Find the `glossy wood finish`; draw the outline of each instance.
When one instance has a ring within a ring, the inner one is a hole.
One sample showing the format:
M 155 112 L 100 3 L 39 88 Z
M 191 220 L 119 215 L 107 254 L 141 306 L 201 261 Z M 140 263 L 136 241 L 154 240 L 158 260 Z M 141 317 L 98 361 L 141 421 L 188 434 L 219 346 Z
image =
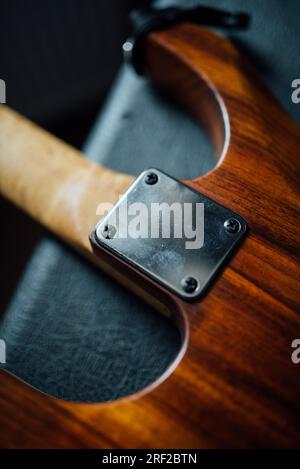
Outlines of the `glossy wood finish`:
M 217 168 L 202 178 L 186 182 L 191 186 L 239 213 L 246 219 L 249 225 L 249 236 L 202 300 L 193 304 L 185 303 L 111 257 L 93 258 L 103 268 L 161 310 L 177 320 L 183 334 L 183 347 L 177 360 L 159 381 L 138 394 L 115 402 L 95 405 L 68 403 L 45 396 L 4 372 L 0 373 L 0 403 L 1 447 L 225 447 L 300 446 L 300 368 L 291 361 L 291 341 L 300 335 L 299 220 L 300 216 L 299 177 L 300 130 L 260 82 L 252 69 L 228 41 L 213 33 L 193 25 L 183 24 L 164 31 L 151 34 L 147 43 L 147 70 L 153 82 L 178 98 L 207 128 L 215 143 L 218 162 Z M 1 109 L 0 120 L 0 191 L 90 258 L 90 250 L 86 236 L 94 221 L 95 206 L 102 200 L 115 199 L 117 193 L 129 183 L 130 179 L 95 166 L 75 156 L 73 150 L 25 123 Z M 44 214 L 43 207 L 38 207 L 37 199 L 48 205 L 52 216 Z M 15 135 L 15 127 L 27 135 L 16 137 L 16 146 L 11 140 Z M 44 180 L 49 186 L 38 184 L 44 170 Z M 25 162 L 30 170 L 22 177 Z M 44 161 L 43 171 L 39 159 Z M 13 161 L 8 164 L 8 154 Z

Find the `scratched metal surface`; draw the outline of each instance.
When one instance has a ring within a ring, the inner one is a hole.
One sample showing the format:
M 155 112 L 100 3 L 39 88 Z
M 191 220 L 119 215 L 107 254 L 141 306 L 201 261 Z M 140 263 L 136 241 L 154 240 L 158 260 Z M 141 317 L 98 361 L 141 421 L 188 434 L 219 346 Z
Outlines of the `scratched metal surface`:
M 188 300 L 196 300 L 205 292 L 223 263 L 246 232 L 246 222 L 237 214 L 156 169 L 151 169 L 142 173 L 110 213 L 97 225 L 95 236 L 98 243 L 106 249 L 111 251 L 132 264 L 178 295 Z M 190 276 L 198 283 L 194 291 L 186 292 L 182 286 L 182 280 Z M 241 228 L 235 233 L 227 233 L 224 224 L 228 219 L 235 219 Z M 157 176 L 158 180 L 154 185 L 146 185 L 145 178 L 149 171 Z M 115 228 L 115 232 L 113 237 L 102 236 L 105 225 Z M 130 208 L 138 206 L 144 207 L 140 212 L 130 213 Z M 160 212 L 153 210 L 154 205 L 160 208 Z M 170 228 L 169 232 L 163 233 L 166 226 Z M 123 213 L 126 212 L 126 221 Z

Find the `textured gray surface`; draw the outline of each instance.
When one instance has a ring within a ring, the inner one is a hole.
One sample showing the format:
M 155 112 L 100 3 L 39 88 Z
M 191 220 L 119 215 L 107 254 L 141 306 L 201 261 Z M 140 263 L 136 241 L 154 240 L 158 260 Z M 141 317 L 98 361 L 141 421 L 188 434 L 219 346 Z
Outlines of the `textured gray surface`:
M 162 373 L 176 354 L 179 346 L 179 336 L 166 320 L 99 272 L 95 270 L 55 240 L 47 238 L 40 243 L 31 260 L 0 326 L 0 337 L 7 340 L 7 369 L 43 391 L 62 398 L 82 401 L 98 401 L 110 399 L 133 392 L 151 382 Z M 123 68 L 105 107 L 94 127 L 85 148 L 89 158 L 120 171 L 137 174 L 148 166 L 156 166 L 176 177 L 185 178 L 201 174 L 211 168 L 213 159 L 211 149 L 205 137 L 192 120 L 174 106 L 161 98 L 144 79 L 136 77 L 130 70 Z M 292 105 L 290 85 L 292 79 L 297 77 L 299 66 L 297 49 L 299 10 L 299 2 L 285 1 L 210 1 L 204 3 L 253 12 L 253 21 L 251 30 L 234 34 L 235 38 L 251 56 L 265 79 L 282 103 L 299 122 L 299 107 Z M 159 2 L 165 5 L 172 2 Z
M 123 66 L 108 101 L 95 125 L 85 146 L 85 151 L 90 158 L 118 171 L 137 175 L 149 166 L 157 167 L 177 178 L 188 178 L 195 177 L 206 172 L 214 166 L 214 158 L 212 148 L 202 129 L 184 112 L 177 107 L 173 103 L 162 98 L 146 79 L 136 75 L 129 66 Z
M 167 320 L 157 314 L 115 284 L 100 272 L 92 268 L 66 248 L 53 240 L 45 239 L 36 250 L 1 326 L 1 337 L 7 341 L 7 369 L 41 390 L 59 397 L 79 401 L 96 401 L 112 399 L 127 393 L 128 388 L 133 391 L 143 387 L 160 375 L 160 370 L 166 367 L 174 355 L 179 339 L 175 330 L 168 326 Z

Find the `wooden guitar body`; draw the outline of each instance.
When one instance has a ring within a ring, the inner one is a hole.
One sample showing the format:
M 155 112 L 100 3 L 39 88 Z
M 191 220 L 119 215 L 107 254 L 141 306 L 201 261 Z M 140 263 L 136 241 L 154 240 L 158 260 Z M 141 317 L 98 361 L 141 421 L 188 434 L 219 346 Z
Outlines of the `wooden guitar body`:
M 2 370 L 0 376 L 0 445 L 4 447 L 105 447 L 139 448 L 238 447 L 291 447 L 300 445 L 300 366 L 291 361 L 291 342 L 300 336 L 299 222 L 300 216 L 300 130 L 260 81 L 252 68 L 228 40 L 203 28 L 186 23 L 149 34 L 145 52 L 147 73 L 154 84 L 173 96 L 206 128 L 215 145 L 217 162 L 215 169 L 201 178 L 185 181 L 187 185 L 240 214 L 247 222 L 249 230 L 247 237 L 202 299 L 192 303 L 186 302 L 104 251 L 101 257 L 94 256 L 88 236 L 97 221 L 96 208 L 100 202 L 115 202 L 134 179 L 130 176 L 116 173 L 88 162 L 77 152 L 6 108 L 0 107 L 0 192 L 121 283 L 175 321 L 182 334 L 182 348 L 175 361 L 159 380 L 137 394 L 108 403 L 82 404 L 63 401 L 44 395 Z

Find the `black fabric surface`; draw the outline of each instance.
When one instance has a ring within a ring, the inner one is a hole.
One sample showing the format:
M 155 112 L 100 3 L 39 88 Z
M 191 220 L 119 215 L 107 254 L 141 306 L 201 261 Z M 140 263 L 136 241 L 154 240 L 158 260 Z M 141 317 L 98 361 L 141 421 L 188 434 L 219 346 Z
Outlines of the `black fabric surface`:
M 160 375 L 175 357 L 180 345 L 179 335 L 169 322 L 104 275 L 90 266 L 56 240 L 45 238 L 37 248 L 24 274 L 17 291 L 0 324 L 0 337 L 7 341 L 7 369 L 40 390 L 61 398 L 79 401 L 103 401 L 132 393 L 150 383 Z M 123 67 L 112 92 L 92 131 L 84 150 L 90 158 L 119 171 L 137 174 L 148 166 L 156 166 L 178 178 L 194 177 L 214 167 L 212 150 L 204 135 L 194 122 L 174 105 L 166 101 L 154 91 L 145 79 L 135 76 L 130 69 Z M 234 33 L 234 39 L 249 55 L 284 106 L 300 122 L 298 107 L 291 102 L 291 81 L 298 76 L 299 66 L 297 49 L 299 10 L 299 2 L 274 0 L 270 1 L 211 1 L 206 4 L 252 12 L 253 20 L 251 30 Z M 174 2 L 161 1 L 160 5 L 169 5 Z M 199 3 L 184 1 L 193 5 Z

